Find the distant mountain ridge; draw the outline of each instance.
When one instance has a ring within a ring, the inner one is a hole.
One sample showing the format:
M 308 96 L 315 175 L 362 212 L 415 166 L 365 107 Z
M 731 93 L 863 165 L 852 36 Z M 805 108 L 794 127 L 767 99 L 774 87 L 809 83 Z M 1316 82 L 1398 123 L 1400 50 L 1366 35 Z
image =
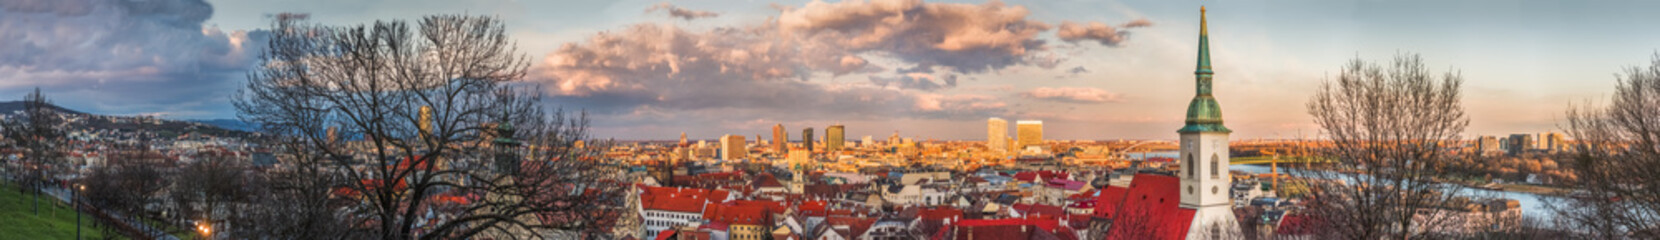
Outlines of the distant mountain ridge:
M 72 115 L 84 116 L 83 121 L 74 122 L 68 126 L 73 130 L 97 129 L 127 131 L 144 130 L 159 132 L 161 136 L 174 136 L 187 133 L 197 133 L 218 136 L 247 136 L 257 129 L 251 124 L 232 119 L 192 120 L 178 120 L 160 119 L 143 116 L 119 116 L 92 114 L 65 108 L 60 106 L 49 104 L 48 107 L 61 113 Z M 25 103 L 21 101 L 0 102 L 0 115 L 10 115 L 25 110 Z
M 254 124 L 241 121 L 237 119 L 199 119 L 195 120 L 188 120 L 188 121 L 212 125 L 221 128 L 240 131 L 255 132 L 258 130 L 258 126 Z
M 10 114 L 16 112 L 25 110 L 26 106 L 25 101 L 8 101 L 4 102 L 0 102 L 0 114 Z M 48 103 L 47 107 L 56 110 L 60 112 L 72 114 L 87 114 L 82 112 L 76 111 L 52 104 Z

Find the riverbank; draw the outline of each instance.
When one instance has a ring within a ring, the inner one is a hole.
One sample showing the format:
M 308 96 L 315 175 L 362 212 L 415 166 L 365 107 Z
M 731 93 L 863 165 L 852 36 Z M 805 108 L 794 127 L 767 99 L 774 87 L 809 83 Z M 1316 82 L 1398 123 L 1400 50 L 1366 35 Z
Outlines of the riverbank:
M 1500 184 L 1498 185 L 1503 191 L 1512 192 L 1518 192 L 1542 195 L 1554 195 L 1560 193 L 1566 193 L 1570 191 L 1568 189 L 1556 187 L 1535 185 L 1519 184 Z

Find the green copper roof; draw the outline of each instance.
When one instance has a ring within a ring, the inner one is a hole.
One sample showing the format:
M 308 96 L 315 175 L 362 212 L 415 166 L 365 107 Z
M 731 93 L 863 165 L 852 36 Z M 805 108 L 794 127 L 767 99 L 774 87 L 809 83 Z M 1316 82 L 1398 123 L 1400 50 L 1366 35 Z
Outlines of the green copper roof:
M 1184 127 L 1177 131 L 1181 133 L 1200 132 L 1216 132 L 1227 133 L 1231 132 L 1223 123 L 1220 107 L 1212 95 L 1212 79 L 1214 72 L 1211 66 L 1208 48 L 1208 30 L 1203 7 L 1201 7 L 1201 30 L 1199 39 L 1198 60 L 1196 72 L 1196 95 L 1189 104 Z
M 514 128 L 510 122 L 504 121 L 502 123 L 498 124 L 495 129 L 497 137 L 493 141 L 497 144 L 501 144 L 516 145 L 520 143 L 519 141 L 513 138 Z

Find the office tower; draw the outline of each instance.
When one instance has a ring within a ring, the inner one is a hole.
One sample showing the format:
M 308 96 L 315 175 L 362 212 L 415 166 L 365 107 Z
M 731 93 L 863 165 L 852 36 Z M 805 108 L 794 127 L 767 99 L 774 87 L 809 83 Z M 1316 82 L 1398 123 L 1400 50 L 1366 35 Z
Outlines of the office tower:
M 874 147 L 874 144 L 872 136 L 866 135 L 861 140 L 861 147 L 866 148 Z
M 721 136 L 720 151 L 720 156 L 722 160 L 731 161 L 746 158 L 747 150 L 745 146 L 746 140 L 744 136 L 740 135 L 729 135 Z
M 839 151 L 843 149 L 845 140 L 844 136 L 845 132 L 843 125 L 837 124 L 835 125 L 831 125 L 827 128 L 826 139 L 825 143 L 828 151 Z
M 1552 132 L 1542 133 L 1539 142 L 1543 142 L 1542 147 L 1544 149 L 1551 152 L 1560 151 L 1564 151 L 1568 149 L 1567 143 L 1563 134 L 1559 133 Z
M 1005 150 L 1008 151 L 1017 151 L 1014 144 L 1008 144 Z M 1014 138 L 1012 137 L 1005 137 L 1004 139 L 1004 143 L 1011 143 L 1015 142 Z
M 1509 138 L 1510 142 L 1507 144 L 1510 148 L 1508 153 L 1514 155 L 1524 153 L 1532 148 L 1535 140 L 1532 134 L 1512 134 Z
M 803 129 L 802 141 L 802 145 L 805 150 L 810 153 L 814 151 L 813 145 L 814 141 L 813 136 L 814 131 L 811 127 Z
M 1037 146 L 1041 147 L 1043 143 L 1043 123 L 1039 120 L 1021 120 L 1017 122 L 1017 150 L 1021 149 L 1025 149 L 1031 146 Z
M 679 146 L 682 147 L 687 147 L 689 143 L 688 144 L 687 135 L 685 132 L 682 132 L 680 136 Z
M 787 145 L 788 146 L 787 134 L 783 125 L 781 124 L 775 124 L 772 129 L 773 136 L 772 137 L 773 143 L 772 143 L 774 151 L 782 153 L 788 153 Z
M 1501 152 L 1500 141 L 1497 137 L 1493 136 L 1482 136 L 1477 139 L 1476 145 L 1476 151 L 1478 154 L 1482 153 L 1497 152 Z
M 988 119 L 988 127 L 987 148 L 992 151 L 1004 151 L 1008 149 L 1008 142 L 1005 140 L 1008 136 L 1008 122 L 1003 119 L 995 117 Z

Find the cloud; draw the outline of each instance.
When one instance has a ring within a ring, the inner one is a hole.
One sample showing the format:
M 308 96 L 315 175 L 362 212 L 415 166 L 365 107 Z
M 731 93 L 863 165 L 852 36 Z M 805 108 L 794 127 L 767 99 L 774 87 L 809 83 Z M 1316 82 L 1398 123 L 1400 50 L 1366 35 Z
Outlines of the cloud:
M 653 12 L 659 10 L 666 10 L 671 17 L 681 18 L 688 21 L 700 18 L 709 18 L 718 17 L 720 14 L 714 12 L 693 10 L 681 8 L 673 5 L 667 2 L 663 2 L 646 9 L 645 12 Z
M 1073 68 L 1072 68 L 1067 71 L 1070 74 L 1076 75 L 1079 74 L 1091 72 L 1089 70 L 1082 66 L 1077 66 Z
M 952 88 L 957 86 L 957 75 L 947 75 L 937 78 L 933 75 L 922 73 L 910 73 L 892 77 L 869 76 L 871 83 L 884 87 L 891 85 L 900 89 L 912 89 L 926 91 L 934 91 L 946 88 Z
M 794 45 L 779 41 L 774 32 L 758 28 L 720 28 L 704 31 L 687 31 L 671 24 L 636 24 L 620 31 L 596 34 L 584 42 L 566 44 L 546 57 L 533 71 L 532 79 L 545 85 L 556 101 L 593 109 L 602 113 L 622 114 L 645 108 L 661 111 L 719 111 L 735 109 L 781 112 L 817 112 L 840 118 L 870 118 L 895 115 L 932 114 L 926 116 L 947 117 L 936 113 L 957 113 L 966 111 L 923 111 L 915 101 L 924 100 L 904 87 L 886 88 L 864 84 L 827 84 L 805 81 L 810 76 L 817 74 L 835 75 L 866 71 L 869 62 L 862 57 L 844 52 Z M 955 76 L 927 80 L 937 88 L 954 86 Z M 928 87 L 912 79 L 910 89 Z M 961 105 L 946 104 L 940 107 L 947 109 Z M 812 114 L 790 114 L 795 117 L 808 117 Z
M 978 117 L 1007 110 L 1008 105 L 994 99 L 935 93 L 958 86 L 958 77 L 1025 64 L 1051 70 L 1066 59 L 1049 49 L 1037 35 L 1052 28 L 1047 24 L 1029 18 L 1026 8 L 993 1 L 985 4 L 925 3 L 918 1 L 880 0 L 828 3 L 815 1 L 799 7 L 775 5 L 779 15 L 764 22 L 696 29 L 661 23 L 642 23 L 593 35 L 583 41 L 568 43 L 549 53 L 532 70 L 532 81 L 545 85 L 555 101 L 593 108 L 602 113 L 630 114 L 640 109 L 685 114 L 693 111 L 747 113 L 754 111 L 790 112 L 790 117 L 811 117 L 797 112 L 827 112 L 832 118 L 867 119 L 900 117 L 935 118 Z M 864 73 L 869 82 L 839 83 L 821 78 Z M 653 9 L 670 9 L 670 5 L 660 4 Z M 877 75 L 891 69 L 894 75 Z
M 1041 87 L 1019 94 L 1023 97 L 1031 99 L 1075 103 L 1093 103 L 1116 102 L 1122 101 L 1119 94 L 1096 88 L 1082 87 L 1061 87 L 1055 88 Z
M 947 67 L 957 72 L 976 73 L 1025 63 L 1031 54 L 1045 50 L 1044 41 L 1036 37 L 1038 33 L 1048 30 L 1050 26 L 1042 22 L 1027 19 L 1028 10 L 1021 6 L 1009 6 L 997 1 L 977 5 L 952 3 L 925 3 L 919 0 L 878 0 L 830 3 L 815 1 L 798 8 L 782 7 L 775 27 L 787 36 L 800 39 L 810 44 L 847 52 L 888 54 L 906 62 Z
M 1125 28 L 1150 27 L 1154 24 L 1150 20 L 1143 18 L 1140 19 L 1137 19 L 1122 25 Z
M 1056 36 L 1065 41 L 1073 43 L 1081 41 L 1094 41 L 1106 46 L 1116 46 L 1125 41 L 1129 34 L 1129 32 L 1113 26 L 1099 22 L 1077 23 L 1070 21 L 1063 21 L 1057 29 Z M 1149 20 L 1143 19 L 1138 19 L 1122 25 L 1120 27 L 1125 29 L 1151 26 L 1153 24 Z
M 73 94 L 54 98 L 96 102 L 96 107 L 125 111 L 165 111 L 163 107 L 192 102 L 202 102 L 205 98 L 220 97 L 232 86 L 227 80 L 238 78 L 264 47 L 265 31 L 226 31 L 201 25 L 213 14 L 213 6 L 199 0 L 106 1 L 101 0 L 18 0 L 0 2 L 0 40 L 0 68 L 0 90 L 41 86 L 52 92 Z

